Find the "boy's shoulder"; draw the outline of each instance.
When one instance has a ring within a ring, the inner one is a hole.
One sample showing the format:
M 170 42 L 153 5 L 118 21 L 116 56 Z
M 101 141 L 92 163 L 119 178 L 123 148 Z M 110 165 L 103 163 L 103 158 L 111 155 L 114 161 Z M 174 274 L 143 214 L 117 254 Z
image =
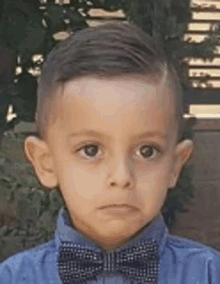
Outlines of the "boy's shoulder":
M 206 284 L 220 284 L 220 252 L 210 247 L 189 239 L 173 235 L 168 233 L 164 239 L 163 250 L 161 257 L 160 268 L 160 283 L 163 284 L 167 283 L 171 284 L 182 283 L 189 284 L 193 283 Z
M 28 283 L 42 283 L 40 282 L 36 282 L 36 280 L 40 281 L 42 275 L 40 275 L 45 269 L 54 273 L 54 270 L 56 263 L 55 259 L 56 255 L 56 247 L 54 239 L 42 244 L 30 249 L 23 251 L 11 256 L 0 264 L 0 283 L 11 283 L 12 279 L 16 279 L 16 283 Z
M 167 238 L 164 252 L 165 256 L 165 259 L 172 258 L 173 260 L 176 259 L 178 263 L 184 266 L 185 265 L 189 266 L 191 263 L 191 267 L 198 268 L 213 267 L 218 267 L 220 270 L 220 251 L 209 246 L 187 238 L 176 236 L 177 235 L 168 234 Z
M 186 238 L 171 234 L 167 235 L 166 248 L 169 250 L 174 250 L 178 253 L 179 252 L 182 256 L 186 257 L 186 255 L 190 256 L 191 255 L 195 257 L 201 257 L 204 253 L 204 256 L 217 257 L 220 263 L 220 251 L 205 244 L 199 243 L 201 242 L 196 241 Z

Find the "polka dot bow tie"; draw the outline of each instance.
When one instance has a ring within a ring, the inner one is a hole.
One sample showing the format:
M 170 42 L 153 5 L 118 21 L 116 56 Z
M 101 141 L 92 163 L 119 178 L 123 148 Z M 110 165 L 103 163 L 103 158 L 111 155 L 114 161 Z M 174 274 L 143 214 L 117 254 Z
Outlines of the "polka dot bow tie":
M 146 283 L 157 283 L 157 277 L 159 270 L 159 261 L 158 246 L 155 240 L 152 239 L 147 241 L 142 240 L 137 244 L 135 246 L 123 249 L 118 249 L 109 253 L 101 252 L 97 252 L 83 245 L 70 242 L 61 242 L 58 258 L 58 271 L 63 284 L 85 283 L 90 280 L 97 280 L 97 275 L 103 273 L 120 273 L 132 281 L 131 283 L 139 284 Z

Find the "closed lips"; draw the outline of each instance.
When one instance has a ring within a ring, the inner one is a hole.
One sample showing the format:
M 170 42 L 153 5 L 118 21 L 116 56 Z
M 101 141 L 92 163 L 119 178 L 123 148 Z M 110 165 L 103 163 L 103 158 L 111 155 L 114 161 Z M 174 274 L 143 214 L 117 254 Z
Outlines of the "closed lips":
M 109 205 L 101 207 L 101 209 L 108 208 L 127 208 L 136 209 L 137 211 L 137 208 L 133 206 L 125 204 L 112 204 L 110 205 Z

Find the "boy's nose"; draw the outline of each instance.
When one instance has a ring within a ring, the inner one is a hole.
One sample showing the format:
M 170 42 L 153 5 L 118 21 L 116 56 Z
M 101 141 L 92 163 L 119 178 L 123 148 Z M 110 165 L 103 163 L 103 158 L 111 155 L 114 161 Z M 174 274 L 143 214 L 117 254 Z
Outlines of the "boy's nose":
M 108 185 L 111 189 L 113 187 L 128 188 L 133 188 L 133 187 L 135 183 L 135 177 L 133 171 L 129 165 L 129 162 L 127 162 L 122 159 L 117 159 L 117 160 L 114 166 L 111 165 L 111 168 L 109 169 L 110 173 L 108 176 Z
M 123 185 L 119 187 L 125 188 L 130 187 L 131 183 L 132 182 L 127 182 L 123 187 Z M 111 182 L 110 185 L 110 187 L 114 187 L 117 186 L 117 183 L 115 182 Z M 120 185 L 118 185 L 118 186 L 119 186 Z

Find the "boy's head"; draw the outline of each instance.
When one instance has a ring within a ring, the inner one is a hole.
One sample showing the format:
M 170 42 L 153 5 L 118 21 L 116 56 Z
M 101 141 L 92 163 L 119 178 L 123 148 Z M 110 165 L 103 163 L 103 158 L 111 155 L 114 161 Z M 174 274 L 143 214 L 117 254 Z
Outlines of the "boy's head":
M 114 23 L 86 29 L 77 33 L 58 46 L 49 56 L 44 66 L 39 85 L 37 113 L 37 122 L 40 138 L 28 137 L 25 143 L 25 151 L 41 183 L 48 188 L 59 187 L 73 223 L 77 230 L 83 233 L 106 249 L 114 248 L 132 237 L 159 214 L 164 202 L 168 189 L 175 186 L 180 172 L 193 150 L 193 141 L 182 139 L 183 113 L 181 87 L 173 68 L 167 62 L 163 54 L 150 37 L 134 25 Z
M 38 91 L 37 120 L 38 132 L 41 138 L 46 138 L 47 128 L 56 119 L 56 115 L 58 108 L 57 99 L 64 94 L 60 88 L 58 92 L 58 87 L 62 88 L 66 82 L 87 76 L 95 76 L 107 78 L 116 77 L 123 77 L 127 75 L 140 75 L 157 84 L 163 80 L 168 84 L 173 94 L 169 96 L 175 100 L 175 115 L 178 125 L 178 140 L 182 139 L 183 121 L 183 106 L 181 85 L 173 67 L 166 59 L 162 51 L 156 44 L 149 35 L 145 33 L 139 28 L 133 25 L 127 24 L 112 23 L 92 28 L 85 29 L 73 35 L 59 45 L 50 54 L 44 66 L 40 79 Z

